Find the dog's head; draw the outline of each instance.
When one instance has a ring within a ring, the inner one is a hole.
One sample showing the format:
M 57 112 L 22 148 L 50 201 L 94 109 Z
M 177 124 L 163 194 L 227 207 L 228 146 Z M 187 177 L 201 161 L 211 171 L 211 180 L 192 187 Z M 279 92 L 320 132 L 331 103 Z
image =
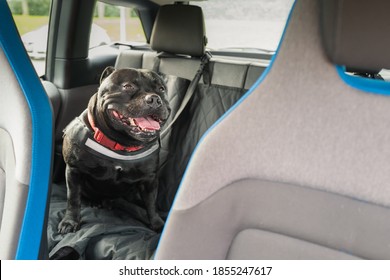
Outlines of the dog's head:
M 130 68 L 120 69 L 116 69 L 112 67 L 107 67 L 102 74 L 99 89 L 96 95 L 94 105 L 94 112 L 99 123 L 105 122 L 106 129 L 115 131 L 106 133 L 124 136 L 131 141 L 133 139 L 145 143 L 152 142 L 158 138 L 161 128 L 165 123 L 170 113 L 170 109 L 166 93 L 166 85 L 162 78 L 155 72 L 147 70 L 138 70 Z

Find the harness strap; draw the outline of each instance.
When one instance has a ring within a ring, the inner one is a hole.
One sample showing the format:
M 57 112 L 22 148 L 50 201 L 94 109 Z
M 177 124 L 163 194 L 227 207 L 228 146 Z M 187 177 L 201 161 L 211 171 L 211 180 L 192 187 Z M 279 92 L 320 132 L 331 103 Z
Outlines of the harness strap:
M 145 158 L 158 151 L 160 147 L 158 143 L 154 144 L 153 146 L 146 150 L 146 151 L 134 154 L 123 155 L 113 151 L 112 149 L 107 148 L 104 146 L 94 141 L 90 138 L 87 138 L 84 145 L 96 152 L 107 157 L 117 160 L 130 161 L 139 160 Z

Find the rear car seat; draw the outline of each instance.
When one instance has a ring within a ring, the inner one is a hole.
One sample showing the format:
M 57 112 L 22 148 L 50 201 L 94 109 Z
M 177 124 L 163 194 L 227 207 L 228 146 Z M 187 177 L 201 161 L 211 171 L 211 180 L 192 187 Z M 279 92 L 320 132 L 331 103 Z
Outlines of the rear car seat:
M 368 1 L 336 0 L 297 0 L 277 54 L 267 73 L 252 91 L 204 137 L 193 155 L 165 227 L 155 256 L 159 259 L 390 259 L 390 132 L 389 128 L 390 110 L 390 86 L 382 81 L 374 81 L 346 75 L 340 65 L 368 71 L 390 67 L 389 53 L 390 41 L 382 35 L 390 32 L 388 12 L 390 4 L 387 0 Z
M 50 258 L 57 259 L 79 258 L 92 259 L 148 259 L 154 251 L 160 235 L 145 227 L 141 222 L 130 219 L 130 217 L 102 209 L 93 209 L 84 205 L 82 212 L 83 218 L 89 222 L 77 232 L 61 236 L 55 231 L 59 221 L 58 217 L 65 208 L 65 187 L 61 188 L 54 188 L 51 206 L 51 212 L 49 224 L 49 246 L 51 250 Z M 157 58 L 157 53 L 131 51 L 125 52 L 120 55 L 116 64 L 117 68 L 125 67 L 154 69 L 157 65 L 158 71 L 164 70 L 163 76 L 167 79 L 169 98 L 172 109 L 172 117 L 177 109 L 185 93 L 190 81 L 187 79 L 174 76 L 175 72 L 164 71 L 173 65 L 171 61 L 181 61 L 181 65 L 185 65 L 186 70 L 180 73 L 187 73 L 191 80 L 194 76 L 200 64 L 200 58 L 205 52 L 204 23 L 202 12 L 200 8 L 186 5 L 171 5 L 161 9 L 157 17 L 152 38 L 152 48 L 159 52 L 165 51 L 170 53 L 169 57 L 163 56 Z M 171 42 L 167 45 L 161 36 L 156 35 L 156 32 L 163 33 L 171 21 L 181 28 L 169 30 L 177 37 L 171 37 Z M 171 19 L 172 9 L 179 9 L 181 14 L 184 18 Z M 169 136 L 162 139 L 163 149 L 169 145 Z M 178 47 L 174 40 L 187 42 Z M 188 27 L 183 30 L 190 32 L 182 32 L 182 26 Z M 171 55 L 173 51 L 181 57 Z M 194 41 L 198 43 L 194 47 Z M 171 70 L 177 70 L 174 66 Z
M 204 81 L 200 83 L 193 97 L 173 127 L 171 133 L 162 139 L 160 180 L 158 202 L 162 215 L 166 216 L 170 208 L 180 181 L 190 156 L 198 141 L 206 130 L 239 99 L 265 69 L 265 65 L 257 62 L 239 62 L 216 57 L 208 65 Z M 171 120 L 180 104 L 188 86 L 195 75 L 198 69 L 205 51 L 205 32 L 203 15 L 199 7 L 187 5 L 169 5 L 161 7 L 156 19 L 151 40 L 151 47 L 156 52 L 130 50 L 122 51 L 119 55 L 116 62 L 116 69 L 125 67 L 154 69 L 166 77 L 168 84 L 168 94 L 172 109 Z M 82 242 L 78 243 L 69 234 L 63 238 L 55 233 L 58 212 L 64 209 L 64 201 L 57 199 L 65 193 L 58 193 L 55 188 L 50 225 L 51 258 L 150 258 L 158 240 L 159 235 L 145 229 L 139 230 L 139 224 L 137 231 L 125 234 L 130 229 L 134 229 L 132 225 L 121 228 L 122 234 L 118 236 L 116 229 L 110 226 L 110 232 L 101 229 L 108 227 L 99 219 L 90 219 L 96 223 L 94 232 L 81 229 L 76 235 Z M 87 212 L 96 216 L 95 210 Z M 173 14 L 182 16 L 177 19 Z
M 200 82 L 198 88 L 181 117 L 173 127 L 172 135 L 163 140 L 171 142 L 163 144 L 162 166 L 161 171 L 159 203 L 160 209 L 165 212 L 169 211 L 186 166 L 197 143 L 205 131 L 237 101 L 253 84 L 268 66 L 264 63 L 253 61 L 239 61 L 221 57 L 211 58 L 202 82 Z M 196 6 L 175 4 L 161 7 L 157 16 L 151 39 L 151 46 L 156 52 L 130 50 L 122 51 L 119 55 L 116 62 L 116 68 L 129 67 L 153 69 L 165 75 L 192 80 L 200 64 L 200 57 L 204 54 L 205 48 L 204 20 L 201 9 Z M 170 102 L 174 107 L 172 117 L 181 101 L 187 84 L 179 79 L 168 84 L 168 93 Z M 163 52 L 169 54 L 159 59 L 158 67 L 156 67 L 156 60 L 157 52 Z

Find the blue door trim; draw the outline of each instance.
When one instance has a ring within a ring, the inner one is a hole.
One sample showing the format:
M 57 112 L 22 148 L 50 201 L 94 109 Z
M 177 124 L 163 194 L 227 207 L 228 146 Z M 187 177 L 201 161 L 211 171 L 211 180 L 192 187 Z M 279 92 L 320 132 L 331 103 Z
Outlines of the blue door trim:
M 20 38 L 7 3 L 5 0 L 0 0 L 0 46 L 3 50 L 13 70 L 27 101 L 30 110 L 32 121 L 32 158 L 29 188 L 26 207 L 24 216 L 16 255 L 16 259 L 38 259 L 41 246 L 42 239 L 45 222 L 50 181 L 53 143 L 53 122 L 51 105 L 40 81 L 25 50 Z

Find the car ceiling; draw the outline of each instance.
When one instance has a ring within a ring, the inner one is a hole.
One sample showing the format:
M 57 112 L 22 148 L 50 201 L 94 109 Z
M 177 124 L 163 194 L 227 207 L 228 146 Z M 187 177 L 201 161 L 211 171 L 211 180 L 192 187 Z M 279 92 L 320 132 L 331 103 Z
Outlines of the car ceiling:
M 175 0 L 177 1 L 167 0 L 150 0 L 153 2 L 161 6 L 162 5 L 170 4 L 176 2 L 187 2 L 202 1 L 207 1 L 205 0 L 197 0 L 185 1 Z
M 177 2 L 182 2 L 186 3 L 190 2 L 209 1 L 211 0 L 192 0 L 188 1 L 182 0 L 147 0 L 144 2 L 151 2 L 156 4 L 160 6 L 162 5 L 171 4 Z M 143 0 L 100 0 L 98 1 L 105 2 L 111 4 L 123 5 L 126 6 L 130 3 L 134 2 L 142 6 L 142 1 L 145 1 Z

